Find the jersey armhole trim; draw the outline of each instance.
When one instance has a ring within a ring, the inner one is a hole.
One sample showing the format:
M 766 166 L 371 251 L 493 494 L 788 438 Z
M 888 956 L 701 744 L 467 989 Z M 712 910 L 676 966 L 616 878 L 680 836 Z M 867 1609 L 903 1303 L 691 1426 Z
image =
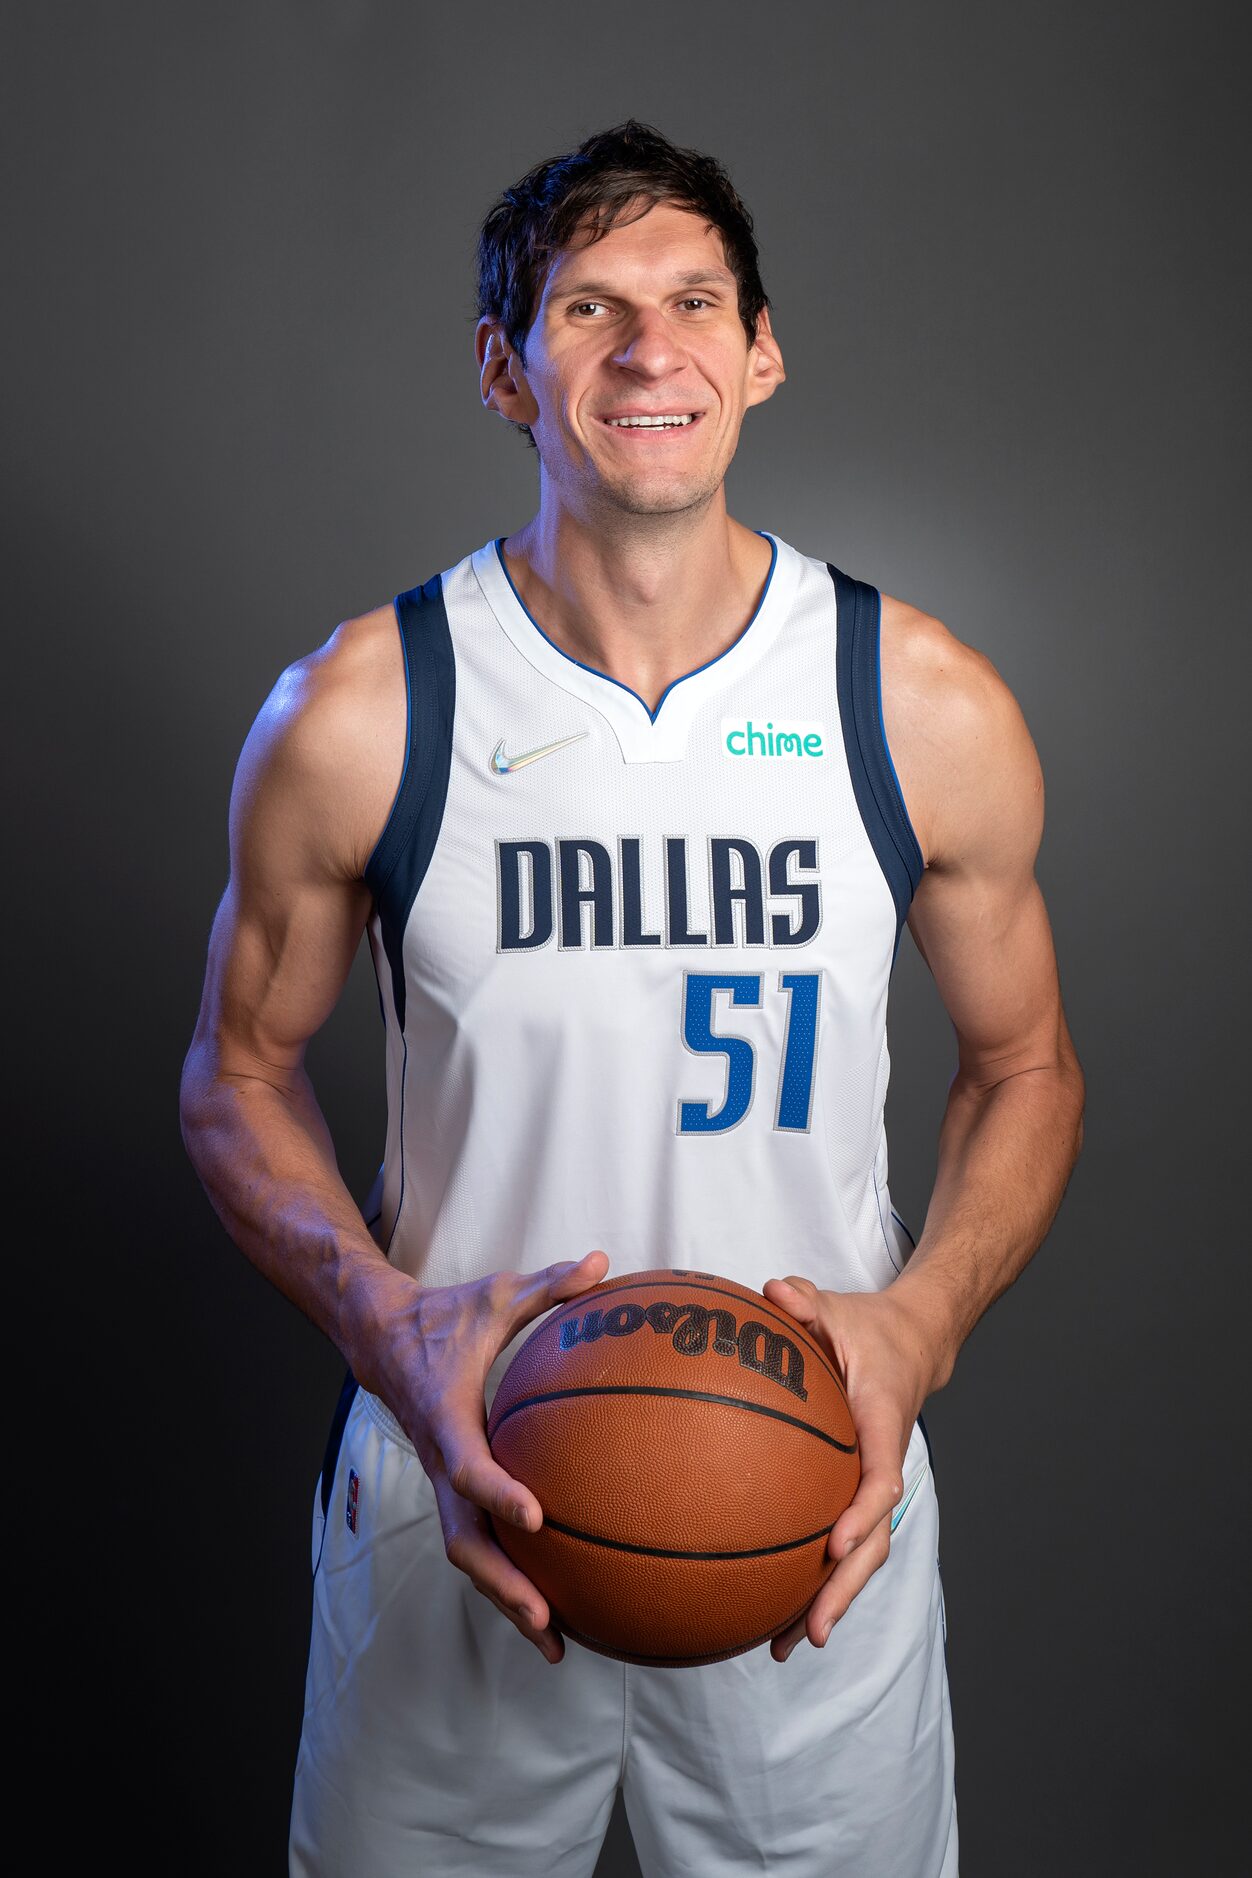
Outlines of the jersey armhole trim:
M 915 870 L 914 892 L 925 870 L 925 861 L 913 827 L 887 738 L 882 698 L 881 628 L 881 593 L 875 590 L 874 661 L 876 680 L 876 701 L 877 723 L 883 751 L 885 755 L 897 813 L 911 854 L 910 867 Z
M 413 725 L 412 677 L 409 654 L 400 607 L 400 595 L 392 601 L 393 616 L 400 642 L 406 693 L 406 715 L 405 750 L 401 776 L 388 815 L 363 870 L 363 878 L 376 902 L 379 898 L 399 851 L 399 844 L 395 837 L 412 759 Z
M 882 705 L 880 643 L 881 595 L 875 587 L 854 580 L 827 562 L 836 593 L 837 623 L 837 683 L 845 751 L 861 819 L 893 897 L 897 913 L 896 952 L 911 900 L 924 872 L 924 863 L 887 743 Z
M 403 649 L 406 689 L 406 753 L 401 779 L 388 818 L 362 874 L 377 909 L 390 970 L 396 1016 L 402 1032 L 405 1018 L 405 978 L 401 946 L 409 915 L 433 855 L 446 806 L 455 704 L 455 661 L 440 574 L 394 598 L 394 606 Z

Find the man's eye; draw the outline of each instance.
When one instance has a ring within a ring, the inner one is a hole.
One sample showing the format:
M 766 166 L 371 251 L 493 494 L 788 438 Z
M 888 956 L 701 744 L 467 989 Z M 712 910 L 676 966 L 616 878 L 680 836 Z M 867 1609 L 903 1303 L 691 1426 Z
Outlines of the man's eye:
M 708 299 L 700 296 L 688 296 L 678 304 L 685 306 L 709 307 L 712 303 Z M 570 311 L 576 314 L 580 314 L 586 309 L 596 307 L 603 307 L 604 303 L 588 301 L 574 304 Z

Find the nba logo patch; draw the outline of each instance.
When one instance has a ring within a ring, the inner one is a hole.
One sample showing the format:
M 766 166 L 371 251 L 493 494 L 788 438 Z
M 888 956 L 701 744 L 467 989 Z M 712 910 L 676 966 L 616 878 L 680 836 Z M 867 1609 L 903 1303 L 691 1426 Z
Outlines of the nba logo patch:
M 345 1509 L 346 1523 L 349 1531 L 356 1535 L 358 1522 L 359 1477 L 355 1469 L 350 1469 L 348 1483 Z

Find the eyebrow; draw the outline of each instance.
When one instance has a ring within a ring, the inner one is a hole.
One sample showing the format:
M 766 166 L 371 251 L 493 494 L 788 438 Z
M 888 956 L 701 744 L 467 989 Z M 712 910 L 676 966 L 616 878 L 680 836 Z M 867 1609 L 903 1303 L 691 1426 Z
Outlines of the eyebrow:
M 732 288 L 737 286 L 735 276 L 724 268 L 703 268 L 697 270 L 680 273 L 670 277 L 670 286 L 714 285 Z M 615 297 L 617 291 L 607 283 L 589 279 L 583 279 L 566 285 L 558 280 L 549 291 L 548 298 L 588 295 L 594 293 Z

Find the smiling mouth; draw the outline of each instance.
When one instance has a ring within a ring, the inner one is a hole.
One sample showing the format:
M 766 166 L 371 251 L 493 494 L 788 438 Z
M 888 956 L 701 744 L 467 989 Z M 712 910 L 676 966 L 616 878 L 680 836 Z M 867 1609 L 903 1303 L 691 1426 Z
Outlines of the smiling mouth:
M 654 438 L 688 434 L 696 428 L 702 417 L 703 413 L 664 413 L 657 416 L 671 421 L 616 420 L 604 418 L 598 420 L 606 428 L 621 436 Z

